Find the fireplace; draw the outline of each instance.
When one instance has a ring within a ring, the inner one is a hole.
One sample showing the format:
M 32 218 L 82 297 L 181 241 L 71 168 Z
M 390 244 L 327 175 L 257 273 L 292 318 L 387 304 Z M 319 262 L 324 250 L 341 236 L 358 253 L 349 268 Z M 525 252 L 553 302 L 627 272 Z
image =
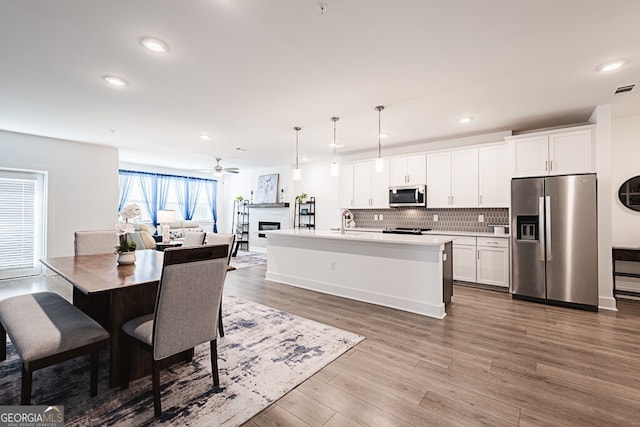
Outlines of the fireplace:
M 267 236 L 263 233 L 260 233 L 260 231 L 275 230 L 279 230 L 281 227 L 281 222 L 258 221 L 258 232 L 259 230 L 258 237 L 260 238 L 264 238 Z

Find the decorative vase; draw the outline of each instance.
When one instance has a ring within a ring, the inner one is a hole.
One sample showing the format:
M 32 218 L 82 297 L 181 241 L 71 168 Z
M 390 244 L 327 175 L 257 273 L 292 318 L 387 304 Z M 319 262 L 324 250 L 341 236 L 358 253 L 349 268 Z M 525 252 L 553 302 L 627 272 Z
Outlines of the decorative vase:
M 117 261 L 119 265 L 127 265 L 134 264 L 136 260 L 136 258 L 135 251 L 131 251 L 127 252 L 121 252 L 119 253 Z

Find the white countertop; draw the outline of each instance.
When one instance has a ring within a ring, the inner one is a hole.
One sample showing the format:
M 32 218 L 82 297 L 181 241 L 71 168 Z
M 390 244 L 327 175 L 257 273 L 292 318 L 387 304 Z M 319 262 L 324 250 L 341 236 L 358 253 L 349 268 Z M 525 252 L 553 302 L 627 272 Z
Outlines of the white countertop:
M 423 234 L 426 235 L 433 235 L 456 236 L 483 237 L 507 238 L 511 237 L 509 233 L 501 234 L 495 234 L 491 232 L 478 232 L 456 231 L 432 230 L 430 231 L 424 231 Z M 382 233 L 383 228 L 361 228 L 357 228 L 345 229 L 349 233 L 355 232 L 378 233 Z M 332 228 L 331 231 L 338 231 L 337 227 L 336 229 Z
M 359 232 L 352 229 L 347 231 L 343 234 L 336 230 L 315 230 L 293 229 L 285 229 L 281 230 L 263 231 L 268 236 L 277 236 L 328 239 L 346 241 L 353 241 L 374 242 L 400 244 L 427 246 L 438 246 L 452 241 L 449 237 L 434 235 L 414 235 L 390 234 L 379 232 Z

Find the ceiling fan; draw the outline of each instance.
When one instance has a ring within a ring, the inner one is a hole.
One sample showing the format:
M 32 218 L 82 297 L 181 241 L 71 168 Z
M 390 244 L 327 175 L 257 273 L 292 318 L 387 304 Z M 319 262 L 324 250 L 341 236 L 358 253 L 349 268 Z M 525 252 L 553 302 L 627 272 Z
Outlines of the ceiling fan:
M 220 167 L 220 162 L 222 159 L 218 157 L 217 159 L 216 157 L 216 165 L 213 169 L 212 171 L 215 176 L 222 176 L 224 172 L 225 173 L 232 173 L 236 174 L 239 173 L 239 169 L 235 167 L 225 168 L 224 169 L 221 165 Z

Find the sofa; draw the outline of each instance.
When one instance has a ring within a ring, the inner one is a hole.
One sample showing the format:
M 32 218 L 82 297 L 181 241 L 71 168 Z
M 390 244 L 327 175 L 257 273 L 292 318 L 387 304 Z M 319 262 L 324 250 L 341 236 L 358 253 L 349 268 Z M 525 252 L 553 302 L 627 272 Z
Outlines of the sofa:
M 182 221 L 177 221 L 169 224 L 170 230 L 171 239 L 181 240 L 184 236 L 186 232 L 200 232 L 204 231 L 200 225 L 198 221 L 192 220 L 184 220 Z M 159 226 L 158 232 L 161 233 L 161 227 Z

